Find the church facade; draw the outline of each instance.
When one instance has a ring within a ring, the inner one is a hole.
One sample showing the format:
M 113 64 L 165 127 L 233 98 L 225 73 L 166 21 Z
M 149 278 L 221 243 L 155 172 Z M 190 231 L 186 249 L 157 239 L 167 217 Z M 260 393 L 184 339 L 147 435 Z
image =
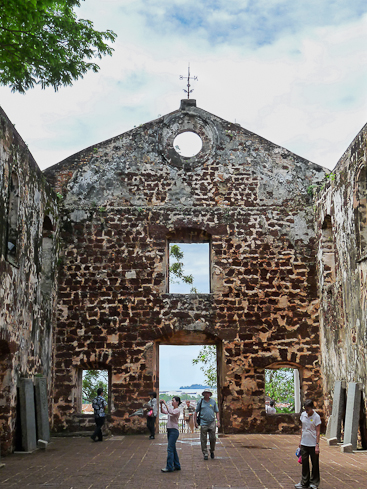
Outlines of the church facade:
M 49 331 L 47 349 L 42 336 L 29 334 L 30 345 L 42 359 L 24 358 L 24 368 L 18 369 L 20 340 L 9 346 L 19 307 L 10 310 L 1 302 L 1 378 L 5 387 L 11 374 L 15 386 L 22 376 L 45 375 L 48 380 L 50 421 L 53 432 L 86 430 L 91 420 L 81 412 L 83 370 L 107 370 L 109 387 L 109 428 L 116 433 L 143 432 L 145 420 L 129 416 L 147 400 L 149 391 L 159 389 L 159 354 L 161 345 L 215 345 L 217 353 L 218 399 L 223 433 L 264 432 L 296 432 L 299 427 L 297 414 L 265 415 L 265 371 L 285 367 L 293 368 L 298 376 L 300 401 L 312 397 L 325 422 L 330 413 L 334 381 L 356 379 L 366 389 L 366 368 L 360 356 L 365 354 L 364 282 L 363 249 L 366 149 L 366 130 L 362 130 L 330 176 L 328 171 L 238 126 L 198 108 L 194 100 L 182 100 L 180 109 L 125 133 L 81 151 L 41 173 L 33 168 L 35 179 L 26 182 L 27 194 L 38 202 L 35 233 L 40 250 L 47 248 L 51 265 L 31 266 L 42 252 L 30 254 L 27 247 L 20 251 L 18 269 L 7 251 L 13 228 L 12 217 L 4 219 L 1 241 L 3 295 L 24 287 L 21 275 L 12 286 L 7 278 L 21 273 L 26 259 L 35 275 L 33 282 L 40 294 L 39 331 Z M 209 291 L 186 294 L 170 292 L 170 243 L 207 243 Z M 11 216 L 11 175 L 29 168 L 29 160 L 24 156 L 10 162 L 10 158 L 1 158 L 4 216 Z M 183 157 L 174 146 L 175 137 L 187 131 L 196 133 L 202 140 L 202 150 L 194 157 Z M 3 453 L 14 448 L 16 409 L 0 418 L 4 426 L 9 423 L 9 443 L 1 439 Z M 24 214 L 17 228 L 21 236 L 30 234 L 31 221 Z M 48 276 L 48 295 L 43 295 L 42 276 Z M 31 315 L 23 321 L 31 332 L 35 318 Z M 352 279 L 340 289 L 347 269 Z M 354 249 L 353 268 L 347 259 Z M 0 405 L 7 404 L 3 388 Z M 351 185 L 350 176 L 361 184 Z M 16 404 L 16 389 L 10 403 Z M 44 235 L 53 241 L 43 244 Z M 40 180 L 41 190 L 33 185 Z M 3 155 L 11 154 L 6 146 Z M 21 198 L 19 208 L 25 205 Z

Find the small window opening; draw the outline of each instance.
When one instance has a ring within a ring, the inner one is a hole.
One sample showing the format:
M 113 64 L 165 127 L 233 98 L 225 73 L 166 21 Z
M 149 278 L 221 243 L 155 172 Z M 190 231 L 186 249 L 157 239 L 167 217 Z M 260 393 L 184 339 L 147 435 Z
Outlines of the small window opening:
M 81 412 L 85 414 L 95 414 L 92 405 L 93 399 L 97 396 L 97 392 L 98 388 L 103 388 L 103 396 L 109 406 L 109 370 L 96 370 L 90 369 L 88 370 L 82 370 L 82 374 L 81 403 Z M 108 406 L 105 411 L 107 414 L 108 410 Z
M 14 265 L 17 265 L 18 247 L 18 226 L 19 204 L 19 185 L 18 176 L 14 173 L 12 173 L 10 183 L 9 205 L 7 225 L 7 243 L 6 252 L 7 260 Z
M 209 243 L 188 243 L 171 242 L 169 245 L 169 293 L 194 294 L 205 294 L 210 293 L 210 268 Z
M 53 228 L 52 223 L 49 217 L 45 216 L 43 225 L 42 236 L 42 270 L 41 291 L 44 296 L 50 297 L 52 289 L 52 268 L 53 246 Z
M 266 397 L 265 404 L 265 409 L 267 414 L 296 413 L 300 412 L 300 391 L 299 370 L 292 368 L 279 368 L 275 369 L 265 369 L 265 393 Z
M 332 226 L 331 215 L 326 215 L 322 227 L 322 240 L 321 238 L 322 255 L 323 271 L 324 283 L 333 283 L 335 280 L 335 258 L 334 239 Z
M 191 131 L 187 131 L 178 135 L 174 140 L 174 148 L 179 155 L 186 157 L 192 157 L 196 155 L 201 151 L 202 147 L 202 140 L 199 135 Z
M 367 169 L 364 165 L 360 170 L 357 177 L 355 197 L 356 197 L 355 218 L 356 235 L 357 243 L 359 250 L 359 254 L 361 259 L 367 258 Z

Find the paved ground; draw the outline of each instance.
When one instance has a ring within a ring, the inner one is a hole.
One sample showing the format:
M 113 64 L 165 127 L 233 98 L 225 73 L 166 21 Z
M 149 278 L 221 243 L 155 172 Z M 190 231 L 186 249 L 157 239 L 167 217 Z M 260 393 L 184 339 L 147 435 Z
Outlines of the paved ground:
M 165 435 L 158 435 L 155 440 L 149 440 L 147 436 L 142 435 L 106 438 L 103 443 L 94 443 L 88 438 L 53 438 L 46 451 L 37 451 L 31 454 L 14 454 L 0 460 L 6 465 L 0 469 L 0 487 L 4 489 L 13 488 L 106 489 L 128 488 L 135 489 L 180 488 L 220 489 L 224 488 L 243 489 L 266 489 L 294 488 L 294 484 L 300 480 L 300 467 L 295 456 L 295 452 L 299 439 L 297 435 L 227 435 L 218 439 L 216 459 L 204 461 L 201 454 L 198 435 L 181 434 L 177 444 L 182 471 L 164 474 L 159 470 L 165 466 L 167 444 Z M 321 489 L 367 489 L 367 452 L 359 452 L 351 454 L 341 454 L 339 447 L 329 447 L 322 439 L 320 464 L 321 470 Z

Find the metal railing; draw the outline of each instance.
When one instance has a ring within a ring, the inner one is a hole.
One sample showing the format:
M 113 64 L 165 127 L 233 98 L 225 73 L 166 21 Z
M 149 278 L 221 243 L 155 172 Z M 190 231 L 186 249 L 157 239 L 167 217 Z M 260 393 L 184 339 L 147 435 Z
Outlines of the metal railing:
M 159 419 L 159 433 L 166 433 L 166 429 L 168 418 L 167 416 L 161 416 Z M 188 429 L 188 425 L 187 424 L 183 418 L 179 418 L 178 424 L 178 428 L 180 433 L 185 433 L 190 432 L 192 431 Z M 200 429 L 196 429 L 193 431 L 199 433 Z

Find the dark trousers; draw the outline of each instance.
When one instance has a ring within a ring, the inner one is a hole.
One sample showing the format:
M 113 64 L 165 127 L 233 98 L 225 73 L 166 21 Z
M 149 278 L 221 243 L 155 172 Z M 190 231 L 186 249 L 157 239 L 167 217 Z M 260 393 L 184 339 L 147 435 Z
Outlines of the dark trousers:
M 154 437 L 155 435 L 155 426 L 156 416 L 147 416 L 147 427 L 149 431 L 151 436 Z
M 303 486 L 307 487 L 312 484 L 318 487 L 320 483 L 319 460 L 319 455 L 315 455 L 315 447 L 312 447 L 301 445 L 302 467 L 302 478 L 301 482 Z M 311 458 L 312 470 L 310 474 L 310 469 L 309 458 Z
M 176 468 L 180 469 L 180 464 L 179 459 L 176 448 L 176 442 L 179 436 L 179 431 L 174 428 L 168 428 L 167 431 L 168 446 L 167 449 L 167 462 L 166 467 L 169 471 L 173 471 L 175 467 Z
M 98 438 L 98 440 L 101 441 L 103 440 L 102 430 L 102 426 L 103 426 L 105 421 L 105 417 L 95 417 L 95 419 L 96 427 L 91 439 L 96 439 L 97 436 Z

